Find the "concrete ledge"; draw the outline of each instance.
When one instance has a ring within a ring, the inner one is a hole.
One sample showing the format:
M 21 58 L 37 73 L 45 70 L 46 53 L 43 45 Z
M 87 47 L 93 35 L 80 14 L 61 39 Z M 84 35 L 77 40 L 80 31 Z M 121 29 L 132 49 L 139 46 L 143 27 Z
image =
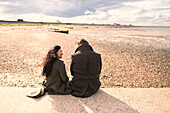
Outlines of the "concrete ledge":
M 38 113 L 36 112 L 43 113 L 89 113 L 139 113 L 137 112 L 144 113 L 170 113 L 170 88 L 144 88 L 146 89 L 140 88 L 101 88 L 96 94 L 91 97 L 83 99 L 84 98 L 77 98 L 70 95 L 46 95 L 41 98 L 37 99 L 34 99 L 26 97 L 26 94 L 36 90 L 35 88 L 28 88 L 8 87 L 0 87 L 0 113 Z

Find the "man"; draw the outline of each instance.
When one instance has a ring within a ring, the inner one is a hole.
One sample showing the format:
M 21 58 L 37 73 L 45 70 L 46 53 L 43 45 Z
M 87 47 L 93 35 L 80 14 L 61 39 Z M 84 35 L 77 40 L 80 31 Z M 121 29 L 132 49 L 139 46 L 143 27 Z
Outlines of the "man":
M 92 48 L 86 40 L 82 39 L 78 44 L 79 47 L 77 48 L 75 52 L 72 56 L 72 60 L 70 69 L 73 77 L 72 81 L 70 82 L 72 90 L 73 90 L 72 95 L 77 97 L 81 97 L 83 98 L 88 97 L 92 95 L 98 91 L 101 84 L 99 80 L 99 76 L 101 72 L 102 63 L 101 61 L 101 57 L 99 53 L 94 52 Z

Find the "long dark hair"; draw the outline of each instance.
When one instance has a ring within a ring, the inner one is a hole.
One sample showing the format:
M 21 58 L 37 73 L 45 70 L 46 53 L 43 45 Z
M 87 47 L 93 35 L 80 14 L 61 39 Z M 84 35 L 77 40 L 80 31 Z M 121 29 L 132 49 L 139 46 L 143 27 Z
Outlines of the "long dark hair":
M 44 65 L 42 73 L 42 75 L 48 77 L 51 73 L 53 66 L 54 63 L 57 59 L 58 61 L 57 54 L 58 51 L 61 47 L 57 45 L 53 48 L 54 49 L 49 50 L 45 60 L 44 61 L 43 65 L 44 63 Z

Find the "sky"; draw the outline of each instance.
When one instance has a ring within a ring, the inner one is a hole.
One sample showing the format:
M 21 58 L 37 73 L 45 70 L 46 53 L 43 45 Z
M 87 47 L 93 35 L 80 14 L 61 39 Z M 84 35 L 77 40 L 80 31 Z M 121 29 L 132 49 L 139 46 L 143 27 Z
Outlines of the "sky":
M 132 25 L 155 26 L 170 26 L 170 0 L 0 0 L 0 20 L 12 20 L 23 19 L 24 21 L 47 22 L 55 22 L 59 21 L 63 23 L 85 23 L 92 24 L 90 23 L 99 24 L 112 24 L 117 23 L 123 25 L 127 25 L 132 24 Z

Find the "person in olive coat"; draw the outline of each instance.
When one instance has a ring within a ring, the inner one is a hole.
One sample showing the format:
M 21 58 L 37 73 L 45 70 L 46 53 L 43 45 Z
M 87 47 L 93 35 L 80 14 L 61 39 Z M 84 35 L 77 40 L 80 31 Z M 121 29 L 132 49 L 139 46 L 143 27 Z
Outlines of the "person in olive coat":
M 26 96 L 33 98 L 38 98 L 44 95 L 45 95 L 46 92 L 48 92 L 48 94 L 52 94 L 56 95 L 59 94 L 66 95 L 64 94 L 69 94 L 73 91 L 69 88 L 68 83 L 68 81 L 69 79 L 66 73 L 65 66 L 64 62 L 59 59 L 61 59 L 63 54 L 60 46 L 56 45 L 51 51 L 50 49 L 45 60 L 43 70 L 42 75 L 46 76 L 46 81 L 44 81 L 42 86 L 39 90 L 28 95 Z
M 101 85 L 100 81 L 99 80 L 99 76 L 101 72 L 102 64 L 101 59 L 101 55 L 93 51 L 93 49 L 86 40 L 82 39 L 78 44 L 79 47 L 77 48 L 75 52 L 72 56 L 72 60 L 70 69 L 72 77 L 74 78 L 70 81 L 70 85 L 72 89 L 73 90 L 72 95 L 77 97 L 81 97 L 83 98 L 88 97 L 96 93 L 99 89 Z

